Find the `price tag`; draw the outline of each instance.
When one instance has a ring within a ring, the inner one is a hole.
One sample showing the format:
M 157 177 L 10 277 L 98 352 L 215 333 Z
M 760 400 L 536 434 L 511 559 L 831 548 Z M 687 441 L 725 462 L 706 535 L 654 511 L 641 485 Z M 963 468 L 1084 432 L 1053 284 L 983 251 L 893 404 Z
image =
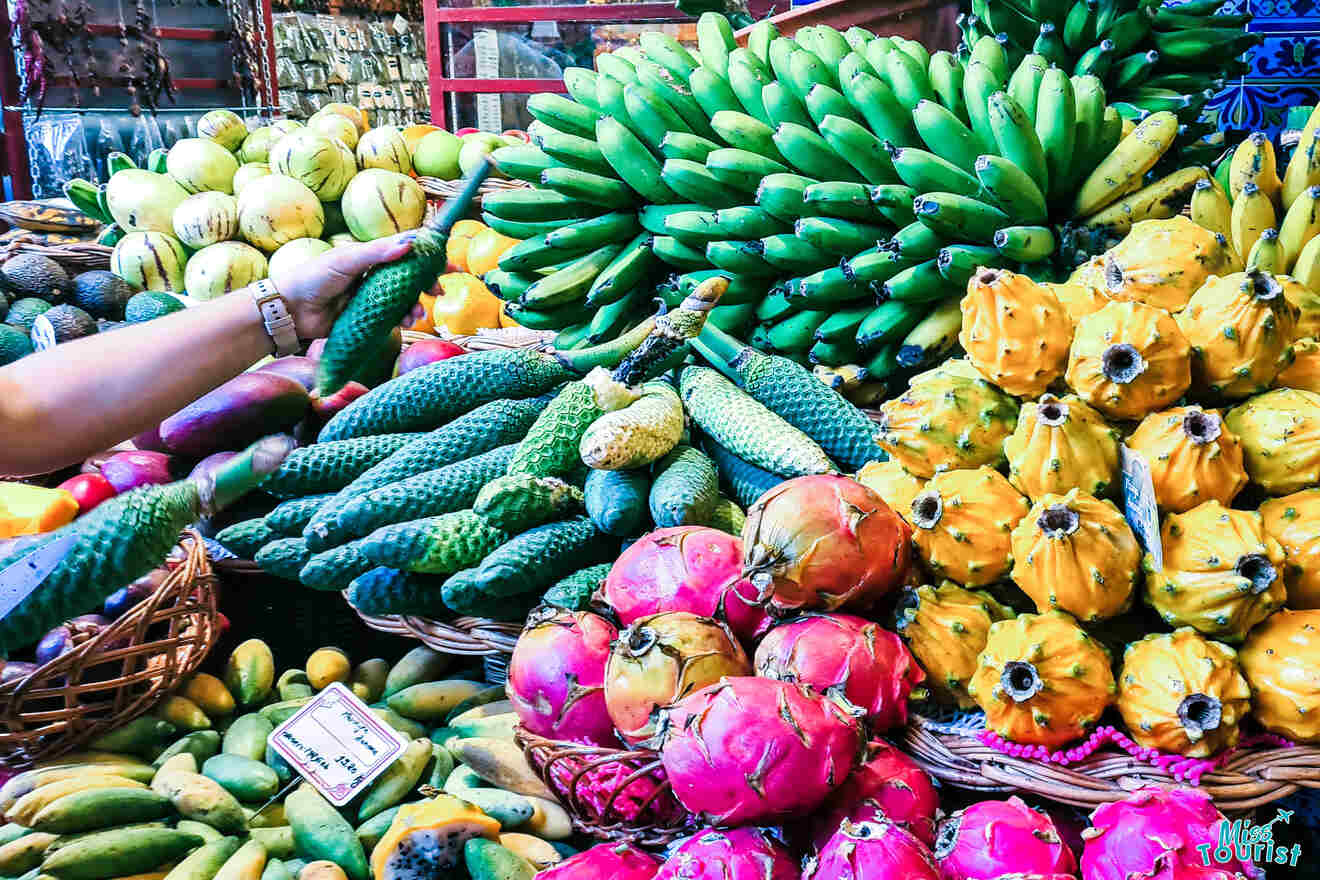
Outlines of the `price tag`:
M 409 740 L 382 721 L 341 683 L 335 683 L 324 689 L 293 716 L 273 731 L 268 738 L 269 745 L 335 806 L 343 806 L 396 760 L 406 748 Z
M 498 78 L 500 74 L 499 41 L 497 30 L 492 29 L 481 29 L 474 31 L 473 38 L 474 65 L 476 77 L 485 79 Z M 476 94 L 475 100 L 477 128 L 483 131 L 498 133 L 503 130 L 502 117 L 502 97 L 497 94 Z
M 77 534 L 68 534 L 36 549 L 0 572 L 0 619 L 4 618 L 41 585 L 49 574 L 53 571 L 78 542 Z
M 1163 569 L 1163 556 L 1158 509 L 1149 464 L 1142 455 L 1123 444 L 1121 448 L 1122 482 L 1125 517 L 1142 545 L 1150 556 L 1156 572 Z

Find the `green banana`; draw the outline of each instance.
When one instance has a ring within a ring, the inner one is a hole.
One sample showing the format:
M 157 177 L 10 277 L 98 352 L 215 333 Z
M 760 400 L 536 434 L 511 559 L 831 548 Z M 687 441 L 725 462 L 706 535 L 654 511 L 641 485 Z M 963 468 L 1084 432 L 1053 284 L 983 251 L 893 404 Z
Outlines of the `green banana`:
M 833 256 L 825 253 L 793 234 L 779 234 L 765 237 L 761 241 L 763 250 L 762 254 L 766 261 L 781 271 L 804 271 L 827 266 L 835 262 Z
M 642 139 L 654 150 L 658 152 L 664 136 L 672 131 L 691 133 L 689 126 L 652 89 L 640 82 L 635 82 L 624 85 L 624 99 L 627 112 Z
M 712 116 L 711 125 L 717 134 L 731 147 L 754 153 L 777 162 L 784 162 L 783 157 L 774 143 L 774 129 L 749 114 L 733 111 L 720 111 Z
M 862 125 L 862 118 L 840 92 L 828 85 L 822 83 L 812 88 L 806 97 L 805 105 L 809 115 L 818 129 L 824 120 L 831 115 L 850 120 L 859 125 Z
M 718 181 L 726 185 L 752 193 L 756 191 L 763 177 L 769 174 L 789 172 L 785 165 L 754 152 L 732 148 L 721 148 L 711 152 L 705 159 L 705 167 Z
M 1001 91 L 992 95 L 988 104 L 990 125 L 994 133 L 999 154 L 1024 170 L 1042 192 L 1049 192 L 1048 168 L 1043 148 L 1030 119 L 1020 105 L 1005 92 Z
M 651 203 L 666 204 L 676 201 L 677 197 L 662 181 L 660 164 L 646 147 L 629 128 L 616 119 L 608 118 L 600 121 L 597 126 L 597 143 L 603 155 L 617 175 L 630 187 Z
M 705 210 L 705 206 L 697 203 L 678 203 L 667 205 L 646 205 L 638 213 L 638 218 L 644 230 L 656 235 L 666 235 L 665 218 L 679 212 Z
M 947 160 L 931 152 L 911 147 L 898 148 L 890 146 L 889 153 L 897 174 L 901 181 L 918 192 L 939 191 L 962 192 L 977 192 L 979 185 L 975 177 Z
M 972 172 L 978 155 L 983 151 L 978 137 L 970 128 L 961 122 L 954 113 L 935 101 L 924 100 L 919 102 L 912 115 L 919 135 L 927 146 L 948 161 L 967 172 Z
M 904 183 L 878 185 L 871 188 L 870 197 L 876 211 L 890 223 L 900 228 L 916 221 L 912 206 L 918 192 Z
M 719 240 L 726 237 L 717 222 L 717 216 L 714 211 L 700 210 L 675 212 L 664 218 L 664 232 L 695 248 L 704 248 L 708 242 Z
M 806 127 L 812 127 L 813 123 L 802 102 L 791 89 L 775 79 L 762 87 L 762 99 L 769 124 L 777 127 L 784 123 L 791 123 Z
M 685 271 L 706 268 L 709 264 L 703 251 L 694 249 L 673 236 L 655 236 L 652 243 L 653 251 L 657 257 L 670 265 Z
M 886 243 L 896 254 L 909 261 L 906 265 L 910 265 L 923 260 L 934 259 L 942 248 L 950 242 L 927 225 L 919 221 L 914 222 L 898 230 Z
M 786 173 L 767 175 L 762 181 L 756 193 L 755 204 L 770 214 L 786 222 L 792 222 L 808 214 L 802 197 L 806 187 L 819 181 L 796 174 Z
M 545 235 L 546 241 L 551 248 L 576 250 L 587 250 L 629 239 L 636 235 L 639 230 L 636 213 L 618 212 L 564 226 Z
M 997 149 L 993 131 L 989 122 L 988 102 L 990 96 L 1003 87 L 1003 83 L 988 65 L 973 61 L 965 69 L 963 83 L 963 92 L 971 129 L 975 132 L 980 143 L 982 152 L 993 152 Z
M 726 78 L 730 54 L 737 46 L 732 28 L 727 17 L 715 12 L 704 12 L 698 17 L 697 26 L 698 50 L 700 54 L 702 67 L 709 70 L 722 79 Z
M 938 304 L 911 328 L 902 340 L 896 356 L 899 366 L 912 368 L 924 366 L 944 357 L 956 346 L 962 319 L 959 298 L 953 297 Z
M 595 125 L 601 115 L 592 109 L 556 93 L 538 93 L 530 96 L 526 103 L 528 113 L 545 124 L 562 132 L 590 139 L 594 135 Z
M 727 238 L 744 240 L 755 238 L 762 238 L 784 231 L 788 225 L 759 206 L 738 206 L 731 208 L 721 209 L 716 212 L 716 223 Z
M 878 347 L 903 338 L 914 325 L 919 322 L 926 312 L 924 303 L 903 302 L 896 300 L 887 300 L 874 308 L 859 325 L 855 337 L 858 345 L 867 350 L 873 350 Z
M 689 84 L 693 97 L 707 116 L 712 117 L 721 111 L 730 111 L 741 112 L 742 106 L 737 97 L 725 79 L 710 69 L 704 66 L 694 71 Z
M 770 81 L 770 77 L 759 62 L 752 64 L 756 59 L 748 50 L 740 48 L 731 53 L 728 70 L 728 80 L 731 89 L 738 98 L 740 104 L 746 113 L 764 124 L 770 123 L 762 98 L 762 88 Z
M 528 287 L 519 300 L 520 305 L 537 311 L 564 305 L 583 297 L 599 274 L 619 255 L 623 248 L 622 244 L 609 244 L 577 259 L 550 275 L 540 279 Z
M 926 68 L 906 52 L 888 52 L 885 58 L 884 76 L 900 104 L 910 111 L 914 110 L 921 100 L 934 100 L 935 96 Z
M 975 169 L 981 187 L 1008 216 L 1030 223 L 1044 222 L 1048 216 L 1046 199 L 1033 179 L 1018 166 L 1000 156 L 987 154 L 978 157 Z
M 865 120 L 872 133 L 884 143 L 889 143 L 901 147 L 911 146 L 921 142 L 912 123 L 911 111 L 900 103 L 893 90 L 880 78 L 864 73 L 859 73 L 843 86 L 844 95 Z
M 662 139 L 660 145 L 660 154 L 667 159 L 681 159 L 699 163 L 704 163 L 707 156 L 715 150 L 720 148 L 718 144 L 711 140 L 700 135 L 684 132 L 669 132 Z
M 761 277 L 769 278 L 778 275 L 778 269 L 764 259 L 763 246 L 759 240 L 754 239 L 749 241 L 725 240 L 709 242 L 705 247 L 705 255 L 707 260 L 718 268 L 738 276 Z
M 634 209 L 638 201 L 637 193 L 625 184 L 616 179 L 571 168 L 556 168 L 548 168 L 542 173 L 541 184 L 570 198 L 612 210 Z
M 689 51 L 672 36 L 660 30 L 644 30 L 641 35 L 639 41 L 642 52 L 651 60 L 662 65 L 679 81 L 685 82 L 698 64 Z
M 714 208 L 732 207 L 745 202 L 745 196 L 737 190 L 722 183 L 701 163 L 685 159 L 669 158 L 662 165 L 661 176 L 666 185 L 680 197 L 693 202 L 699 202 Z
M 549 127 L 534 123 L 536 129 L 535 133 L 529 132 L 532 138 L 532 142 L 546 154 L 558 162 L 554 164 L 612 177 L 617 174 L 606 159 L 594 138 L 585 138 L 557 131 Z
M 887 227 L 876 226 L 843 219 L 824 217 L 802 217 L 795 225 L 795 234 L 825 251 L 843 256 L 847 256 L 874 246 L 890 231 Z
M 652 246 L 653 234 L 643 231 L 631 240 L 609 264 L 595 278 L 587 292 L 586 299 L 589 305 L 603 305 L 616 301 L 641 284 L 654 265 Z
M 830 114 L 824 118 L 819 127 L 820 133 L 834 152 L 843 157 L 868 183 L 881 184 L 897 182 L 898 177 L 889 154 L 883 143 L 862 125 L 850 119 Z
M 1050 68 L 1042 77 L 1035 115 L 1035 130 L 1045 156 L 1051 198 L 1063 199 L 1071 179 L 1076 133 L 1076 102 L 1071 80 L 1065 72 L 1057 68 Z
M 1014 226 L 1001 229 L 996 232 L 993 241 L 998 252 L 1008 259 L 1023 262 L 1034 262 L 1044 259 L 1054 252 L 1056 244 L 1053 232 L 1046 226 Z
M 882 222 L 884 219 L 871 199 L 871 188 L 863 184 L 839 181 L 830 181 L 810 185 L 803 192 L 803 203 L 811 210 L 813 215 L 839 218 L 872 223 Z
M 937 261 L 932 259 L 903 270 L 883 284 L 882 295 L 884 301 L 894 300 L 912 303 L 924 303 L 956 295 L 960 292 L 958 287 L 945 279 L 939 271 Z
M 914 203 L 914 209 L 919 221 L 930 227 L 936 232 L 952 240 L 969 240 L 976 243 L 990 243 L 994 240 L 995 232 L 1010 223 L 1009 215 L 997 208 L 971 197 L 949 192 L 929 192 L 918 196 Z
M 773 349 L 782 352 L 807 352 L 813 344 L 815 331 L 829 317 L 829 312 L 822 310 L 806 310 L 790 316 L 768 328 L 768 339 Z
M 970 245 L 952 245 L 942 249 L 936 259 L 939 272 L 948 281 L 959 289 L 964 289 L 979 267 L 994 267 L 1003 265 L 1006 259 L 993 247 Z
M 1049 66 L 1047 59 L 1040 55 L 1028 54 L 1019 64 L 1009 79 L 1006 91 L 1023 109 L 1029 118 L 1035 120 L 1037 98 L 1041 83 Z
M 810 307 L 822 307 L 858 299 L 868 295 L 869 291 L 866 287 L 859 285 L 849 273 L 839 265 L 818 271 L 803 277 L 793 289 L 789 291 L 789 299 L 800 300 Z

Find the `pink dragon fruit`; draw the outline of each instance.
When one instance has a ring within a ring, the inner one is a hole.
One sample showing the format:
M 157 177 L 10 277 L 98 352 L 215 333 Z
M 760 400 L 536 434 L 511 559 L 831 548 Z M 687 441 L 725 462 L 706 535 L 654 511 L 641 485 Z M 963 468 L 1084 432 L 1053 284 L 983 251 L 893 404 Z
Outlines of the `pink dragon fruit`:
M 874 732 L 881 732 L 907 723 L 907 699 L 913 688 L 925 680 L 925 674 L 897 635 L 859 617 L 839 614 L 810 614 L 772 629 L 763 639 L 755 652 L 754 662 L 757 675 L 785 681 L 807 684 L 827 695 L 842 698 L 863 711 Z
M 739 638 L 750 641 L 764 633 L 769 626 L 769 618 L 759 602 L 757 589 L 742 577 L 742 544 L 739 538 L 713 528 L 698 526 L 678 526 L 655 531 L 634 542 L 615 562 L 601 590 L 601 596 L 614 610 L 625 627 L 638 619 L 664 612 L 683 611 L 724 621 Z
M 807 687 L 758 677 L 731 677 L 690 694 L 662 713 L 660 735 L 662 763 L 677 797 L 686 808 L 716 827 L 763 823 L 814 811 L 835 787 L 850 774 L 859 756 L 861 742 L 859 721 L 839 705 Z
M 684 841 L 663 864 L 656 876 L 656 880 L 800 880 L 800 869 L 784 845 L 772 839 L 762 830 L 751 828 L 739 828 L 728 830 L 708 830 L 700 832 Z
M 1263 876 L 1249 861 L 1241 861 L 1225 849 L 1220 852 L 1229 857 L 1221 862 L 1215 853 L 1220 841 L 1220 829 L 1225 821 L 1207 794 L 1197 789 L 1173 787 L 1149 787 L 1138 790 L 1124 800 L 1099 806 L 1091 815 L 1092 827 L 1084 832 L 1085 844 L 1081 862 L 1083 880 L 1125 880 L 1132 877 L 1185 880 L 1246 880 Z
M 873 821 L 854 823 L 845 820 L 816 856 L 808 861 L 802 874 L 802 880 L 929 880 L 940 880 L 939 871 L 927 846 L 902 827 L 881 817 Z
M 606 706 L 603 684 L 611 643 L 618 632 L 605 618 L 586 612 L 569 612 L 546 606 L 533 612 L 517 642 L 508 667 L 507 691 L 522 726 L 532 733 L 554 739 L 608 746 L 619 745 Z
M 598 755 L 588 754 L 581 756 L 568 756 L 554 761 L 550 768 L 550 774 L 565 803 L 572 802 L 575 810 L 599 824 L 608 825 L 623 822 L 646 822 L 667 825 L 686 813 L 670 789 L 664 786 L 665 778 L 658 768 L 635 778 L 620 790 L 621 784 L 634 775 L 647 760 L 620 759 L 601 763 Z M 653 754 L 648 760 L 653 763 Z
M 629 844 L 606 843 L 597 845 L 536 874 L 538 880 L 592 880 L 598 878 L 614 880 L 652 880 L 661 866 L 652 856 Z
M 1019 798 L 1013 797 L 1005 801 L 984 801 L 967 807 L 940 823 L 936 836 L 935 853 L 944 880 L 995 880 L 1016 872 L 1031 875 L 1075 875 L 1077 861 L 1049 816 L 1031 808 Z
M 931 846 L 935 839 L 934 818 L 939 805 L 939 799 L 930 777 L 910 758 L 884 741 L 876 741 L 869 744 L 867 759 L 828 798 L 811 824 L 814 848 L 819 851 L 846 818 L 854 823 L 874 820 L 877 814 L 904 827 L 925 844 Z

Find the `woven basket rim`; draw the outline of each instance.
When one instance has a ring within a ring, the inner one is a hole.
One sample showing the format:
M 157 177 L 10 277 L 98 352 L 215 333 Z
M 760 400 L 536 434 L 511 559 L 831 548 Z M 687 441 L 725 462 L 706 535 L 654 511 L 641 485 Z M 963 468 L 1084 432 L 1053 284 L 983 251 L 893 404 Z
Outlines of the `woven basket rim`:
M 468 656 L 483 656 L 499 654 L 511 654 L 523 627 L 521 623 L 502 622 L 480 617 L 459 617 L 451 621 L 443 622 L 421 616 L 399 615 L 372 616 L 364 613 L 348 603 L 366 626 L 374 630 L 417 640 L 438 652 Z
M 81 744 L 148 711 L 202 664 L 220 635 L 216 578 L 200 534 L 188 528 L 179 540 L 183 553 L 156 590 L 96 635 L 22 678 L 0 683 L 0 762 L 8 766 L 23 766 L 70 751 Z M 122 662 L 137 657 L 143 660 L 130 675 L 103 680 L 83 679 L 82 672 L 103 663 Z M 189 618 L 172 637 L 146 640 L 147 628 L 180 615 Z M 15 702 L 26 698 L 65 699 L 65 706 L 15 713 Z M 80 695 L 114 692 L 111 710 L 106 712 L 102 700 L 81 707 L 75 702 Z M 133 695 L 127 687 L 145 683 L 147 688 Z M 172 613 L 186 603 L 186 609 Z
M 937 730 L 935 721 L 913 712 L 906 727 L 896 739 L 906 753 L 934 778 L 957 787 L 986 792 L 1024 792 L 1077 807 L 1092 808 L 1125 798 L 1138 788 L 1149 785 L 1191 785 L 1168 771 L 1116 749 L 1102 749 L 1078 763 L 1066 766 L 1005 754 L 974 737 Z M 1211 796 L 1219 809 L 1226 814 L 1242 813 L 1287 797 L 1304 788 L 1320 789 L 1320 746 L 1301 745 L 1287 746 L 1263 745 L 1242 748 L 1222 767 L 1204 774 L 1196 786 Z

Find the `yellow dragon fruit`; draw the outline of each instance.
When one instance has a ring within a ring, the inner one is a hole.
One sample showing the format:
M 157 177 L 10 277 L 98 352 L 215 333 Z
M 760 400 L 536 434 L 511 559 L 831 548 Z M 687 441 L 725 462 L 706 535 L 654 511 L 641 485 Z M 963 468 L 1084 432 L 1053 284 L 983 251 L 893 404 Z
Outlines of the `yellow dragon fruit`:
M 1226 427 L 1219 412 L 1194 406 L 1170 409 L 1147 416 L 1128 439 L 1127 446 L 1144 456 L 1150 467 L 1157 502 L 1163 510 L 1182 513 L 1206 501 L 1215 500 L 1227 505 L 1248 482 L 1243 460 L 1242 446 L 1236 435 Z
M 905 589 L 900 599 L 895 617 L 895 628 L 927 674 L 927 685 L 937 699 L 971 709 L 977 705 L 967 692 L 967 685 L 977 668 L 977 659 L 985 646 L 990 627 L 995 622 L 1012 618 L 1015 614 L 986 591 L 965 589 L 949 580 L 937 584 Z
M 1094 408 L 1076 396 L 1068 395 L 1061 398 L 1046 394 L 1037 401 L 1023 404 L 1015 430 L 1003 445 L 1009 466 L 1009 481 L 1034 501 L 1047 494 L 1062 494 L 1075 487 L 1095 495 L 1103 495 L 1118 485 L 1119 463 L 1119 435 Z
M 1313 290 L 1291 276 L 1276 275 L 1275 279 L 1282 285 L 1284 297 L 1299 310 L 1299 319 L 1296 329 L 1297 338 L 1320 336 L 1320 290 Z
M 1320 609 L 1320 489 L 1309 489 L 1266 501 L 1259 509 L 1267 533 L 1282 545 L 1286 553 L 1284 576 L 1287 589 L 1287 606 L 1293 610 Z
M 976 369 L 1005 391 L 1016 396 L 1035 397 L 1044 392 L 1062 373 L 1066 364 L 1071 333 L 1066 311 L 1054 295 L 1026 276 L 999 269 L 982 269 L 974 275 L 961 302 L 962 322 L 959 341 Z
M 1282 495 L 1320 484 L 1320 393 L 1290 389 L 1278 389 L 1261 394 L 1230 410 L 1225 417 L 1226 424 L 1240 439 L 1244 450 L 1246 469 L 1251 479 L 1273 495 Z
M 1001 464 L 1004 460 L 1003 441 L 1014 429 L 1018 414 L 1016 401 L 989 382 L 966 361 L 953 360 L 913 377 L 906 393 L 881 405 L 877 443 L 908 472 L 919 477 L 928 478 L 944 470 Z
M 1238 655 L 1254 696 L 1253 715 L 1267 729 L 1301 743 L 1320 743 L 1320 610 L 1284 611 L 1279 612 L 1253 631 Z
M 936 475 L 912 501 L 908 519 L 913 528 L 912 538 L 921 559 L 935 575 L 969 586 L 982 586 L 1000 579 L 1008 573 L 1012 564 L 1010 532 L 1029 510 L 1029 502 L 1000 474 L 987 466 L 974 469 L 954 470 Z
M 1295 340 L 1293 344 L 1293 361 L 1283 368 L 1274 379 L 1273 388 L 1289 388 L 1314 392 L 1320 392 L 1320 343 L 1313 335 Z
M 1137 419 L 1154 410 L 1170 405 L 1190 387 L 1189 344 L 1168 312 L 1136 302 L 1113 302 L 1078 323 L 1070 354 L 1066 380 L 1079 396 L 1108 416 L 1117 419 Z
M 1057 748 L 1088 733 L 1115 698 L 1116 687 L 1108 651 L 1064 612 L 1052 611 L 1041 614 L 1026 614 L 993 624 L 967 691 L 986 714 L 987 727 L 1008 741 Z
M 1118 708 L 1131 735 L 1142 746 L 1199 758 L 1209 757 L 1239 742 L 1239 724 L 1250 710 L 1251 690 L 1239 667 L 1237 652 L 1226 645 L 1205 638 L 1186 626 L 1170 634 L 1152 634 L 1127 646 L 1118 680 Z
M 1086 622 L 1115 616 L 1129 609 L 1136 586 L 1143 553 L 1129 525 L 1113 503 L 1073 489 L 1065 495 L 1044 495 L 1012 532 L 1013 580 L 1034 601 L 1039 612 L 1059 608 Z
M 1065 282 L 1055 283 L 1046 282 L 1041 285 L 1054 294 L 1064 308 L 1074 326 L 1083 318 L 1101 309 L 1111 301 L 1103 292 L 1103 257 L 1097 257 L 1078 267 Z
M 1216 501 L 1209 501 L 1183 514 L 1166 515 L 1161 532 L 1164 558 L 1162 570 L 1154 570 L 1153 560 L 1147 555 L 1146 600 L 1171 627 L 1190 626 L 1206 635 L 1233 643 L 1241 642 L 1249 630 L 1283 605 L 1287 597 L 1283 573 L 1285 554 L 1283 547 L 1265 531 L 1261 513 L 1228 509 Z
M 1242 398 L 1268 389 L 1278 373 L 1292 359 L 1292 345 L 1298 321 L 1298 310 L 1284 297 L 1282 285 L 1272 275 L 1253 270 L 1210 279 L 1197 290 L 1176 320 L 1192 349 L 1194 381 L 1200 387 L 1219 397 Z
M 912 501 L 924 486 L 924 481 L 908 473 L 897 461 L 892 459 L 881 462 L 869 462 L 862 467 L 854 477 L 857 481 L 876 492 L 887 505 L 906 520 L 909 516 Z
M 1113 300 L 1138 302 L 1172 312 L 1182 309 L 1194 293 L 1211 275 L 1223 275 L 1241 269 L 1224 238 L 1180 215 L 1169 219 L 1139 221 L 1124 239 L 1104 254 L 1104 292 Z

